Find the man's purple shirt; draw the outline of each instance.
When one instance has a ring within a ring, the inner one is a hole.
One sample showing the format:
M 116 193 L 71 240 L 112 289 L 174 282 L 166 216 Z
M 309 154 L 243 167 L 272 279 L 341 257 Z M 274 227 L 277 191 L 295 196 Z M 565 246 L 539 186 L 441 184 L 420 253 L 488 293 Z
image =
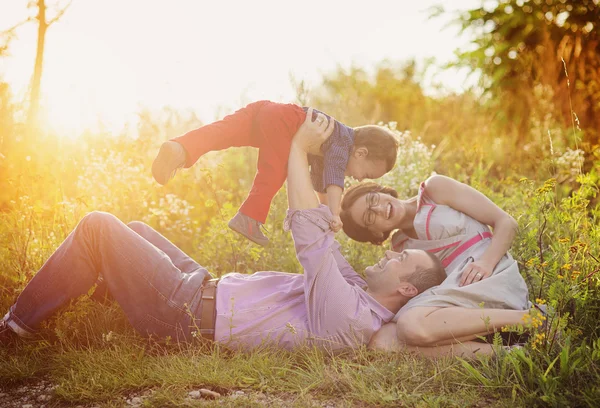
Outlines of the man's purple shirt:
M 259 272 L 249 275 L 231 273 L 224 276 L 218 286 L 216 302 L 217 313 L 215 331 L 215 341 L 244 348 L 251 348 L 262 345 L 274 345 L 288 349 L 303 345 L 314 345 L 333 350 L 357 346 L 368 343 L 372 335 L 395 315 L 362 289 L 367 284 L 354 270 L 340 253 L 340 247 L 329 227 L 331 213 L 328 207 L 322 205 L 318 208 L 303 210 L 289 210 L 285 222 L 286 229 L 291 229 L 298 258 L 304 270 L 304 274 L 297 274 L 281 272 Z

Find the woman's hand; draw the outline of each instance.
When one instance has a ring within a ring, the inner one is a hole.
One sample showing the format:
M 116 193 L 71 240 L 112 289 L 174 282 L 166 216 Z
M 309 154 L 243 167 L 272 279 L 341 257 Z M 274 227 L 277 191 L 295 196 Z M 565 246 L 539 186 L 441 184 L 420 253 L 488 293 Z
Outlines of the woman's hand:
M 333 131 L 335 126 L 335 122 L 332 118 L 329 122 L 326 116 L 320 113 L 317 114 L 317 118 L 313 123 L 312 119 L 313 109 L 309 108 L 307 112 L 305 121 L 298 130 L 295 135 L 292 143 L 305 152 L 315 155 L 321 155 L 320 148 L 323 143 L 327 140 Z
M 480 261 L 475 261 L 468 264 L 464 269 L 461 275 L 461 279 L 459 285 L 460 287 L 475 283 L 487 278 L 492 275 L 494 267 Z

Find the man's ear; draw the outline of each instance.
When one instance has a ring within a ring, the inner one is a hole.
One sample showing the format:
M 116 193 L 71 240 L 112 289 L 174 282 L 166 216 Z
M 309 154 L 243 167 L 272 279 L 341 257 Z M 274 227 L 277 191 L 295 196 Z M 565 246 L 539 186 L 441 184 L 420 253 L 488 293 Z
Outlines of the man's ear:
M 355 148 L 353 153 L 356 158 L 363 158 L 368 156 L 368 148 L 364 146 L 360 146 Z
M 408 282 L 401 282 L 401 284 L 397 287 L 397 291 L 404 296 L 408 298 L 412 298 L 416 296 L 419 293 L 417 288 L 412 284 Z

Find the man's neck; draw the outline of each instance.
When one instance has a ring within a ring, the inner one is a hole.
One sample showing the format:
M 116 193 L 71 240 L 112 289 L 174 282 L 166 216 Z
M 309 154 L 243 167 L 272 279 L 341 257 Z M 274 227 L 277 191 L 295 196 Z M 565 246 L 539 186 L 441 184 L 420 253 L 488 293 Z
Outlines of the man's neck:
M 400 309 L 403 306 L 408 302 L 404 297 L 400 297 L 397 295 L 393 296 L 389 296 L 381 295 L 371 292 L 367 286 L 366 292 L 371 296 L 379 303 L 393 313 L 397 313 Z

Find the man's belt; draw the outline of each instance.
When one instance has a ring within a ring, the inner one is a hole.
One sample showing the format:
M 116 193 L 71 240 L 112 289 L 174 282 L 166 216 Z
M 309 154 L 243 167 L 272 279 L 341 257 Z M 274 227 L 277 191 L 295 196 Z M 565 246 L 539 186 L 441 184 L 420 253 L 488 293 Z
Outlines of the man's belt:
M 200 318 L 200 333 L 203 338 L 214 341 L 215 331 L 216 309 L 216 297 L 217 285 L 220 279 L 218 278 L 205 281 L 201 289 Z

